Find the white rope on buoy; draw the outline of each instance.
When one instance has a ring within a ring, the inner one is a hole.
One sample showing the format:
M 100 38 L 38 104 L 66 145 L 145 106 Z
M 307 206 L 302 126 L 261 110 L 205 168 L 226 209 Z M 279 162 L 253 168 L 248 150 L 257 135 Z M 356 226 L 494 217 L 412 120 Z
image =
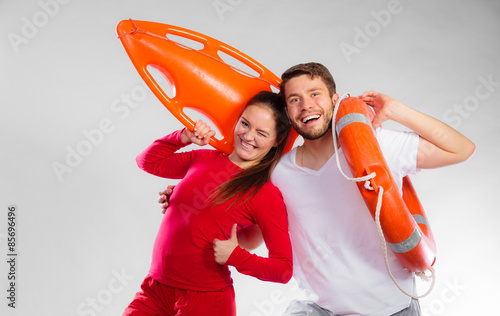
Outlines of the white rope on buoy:
M 365 188 L 369 189 L 370 190 L 374 190 L 372 186 L 371 185 L 369 180 L 375 177 L 376 173 L 374 172 L 369 175 L 362 177 L 356 178 L 352 178 L 346 175 L 343 171 L 341 167 L 338 153 L 337 152 L 336 157 L 337 166 L 340 172 L 348 181 L 355 182 L 360 182 L 365 181 Z M 335 105 L 334 114 L 333 112 L 332 124 L 334 125 L 334 123 L 336 119 L 338 109 L 341 101 L 346 98 L 351 96 L 348 92 L 343 95 L 338 99 Z M 333 138 L 334 146 L 336 152 L 338 148 L 335 126 L 333 126 L 332 126 Z
M 378 233 L 381 241 L 384 257 L 385 267 L 391 279 L 401 292 L 414 299 L 419 299 L 428 295 L 434 287 L 435 283 L 435 272 L 433 267 L 429 267 L 430 275 L 432 282 L 427 292 L 419 296 L 415 296 L 406 292 L 398 283 L 392 273 L 389 265 L 387 247 L 386 241 L 383 232 L 380 221 L 380 216 L 384 189 L 382 186 L 378 186 L 379 191 L 376 208 L 375 220 Z M 338 169 L 343 176 L 349 181 L 354 182 L 360 182 L 365 181 L 364 187 L 368 190 L 374 191 L 374 189 L 370 182 L 370 180 L 376 177 L 376 173 L 374 172 L 364 177 L 352 178 L 346 175 L 341 168 L 339 156 L 337 150 L 338 148 L 335 124 L 337 113 L 342 100 L 350 96 L 349 93 L 345 93 L 336 102 L 332 120 L 332 129 L 334 146 L 336 153 L 336 160 Z M 423 272 L 414 273 L 424 281 L 429 281 L 429 277 Z
M 388 255 L 386 242 L 381 225 L 380 221 L 380 217 L 383 195 L 384 190 L 382 186 L 378 186 L 379 190 L 378 198 L 377 202 L 375 218 L 377 230 L 380 238 L 383 250 L 386 269 L 391 279 L 401 292 L 410 297 L 415 299 L 419 299 L 424 297 L 428 295 L 434 287 L 435 283 L 435 272 L 433 266 L 428 269 L 431 273 L 432 282 L 427 292 L 419 296 L 415 296 L 406 292 L 406 291 L 402 289 L 393 275 L 390 268 L 388 260 Z M 423 272 L 416 272 L 415 274 L 425 281 L 429 281 L 429 277 Z

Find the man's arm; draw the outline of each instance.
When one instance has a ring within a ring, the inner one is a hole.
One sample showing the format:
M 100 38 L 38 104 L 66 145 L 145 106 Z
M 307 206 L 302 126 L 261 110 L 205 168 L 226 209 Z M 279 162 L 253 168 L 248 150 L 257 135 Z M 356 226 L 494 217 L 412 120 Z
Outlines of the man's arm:
M 175 185 L 168 185 L 166 189 L 162 191 L 159 192 L 158 204 L 159 203 L 160 203 L 162 208 L 162 213 L 164 214 L 167 209 L 168 208 L 170 195 L 171 195 L 175 187 Z
M 417 158 L 417 168 L 437 168 L 462 162 L 468 159 L 475 151 L 475 144 L 453 128 L 442 122 L 429 116 L 417 111 L 390 97 L 376 92 L 370 91 L 364 93 L 360 98 L 374 109 L 375 116 L 372 122 L 373 126 L 377 127 L 387 120 L 392 120 L 401 124 L 412 130 L 420 136 Z

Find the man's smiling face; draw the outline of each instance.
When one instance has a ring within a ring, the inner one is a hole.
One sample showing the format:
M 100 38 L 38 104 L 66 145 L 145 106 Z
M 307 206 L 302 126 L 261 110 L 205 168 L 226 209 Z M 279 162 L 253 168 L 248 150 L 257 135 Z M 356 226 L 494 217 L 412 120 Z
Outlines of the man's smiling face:
M 288 116 L 293 127 L 303 138 L 311 140 L 320 138 L 326 134 L 331 127 L 334 105 L 339 96 L 336 94 L 331 98 L 327 87 L 320 77 L 312 77 L 309 75 L 305 74 L 290 79 L 286 84 L 286 100 Z

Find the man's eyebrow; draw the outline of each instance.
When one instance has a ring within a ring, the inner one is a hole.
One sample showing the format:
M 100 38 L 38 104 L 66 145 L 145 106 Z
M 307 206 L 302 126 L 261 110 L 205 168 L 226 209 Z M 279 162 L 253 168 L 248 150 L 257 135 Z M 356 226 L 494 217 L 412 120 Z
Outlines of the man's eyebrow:
M 309 89 L 305 92 L 309 92 L 318 91 L 322 90 L 322 88 L 318 87 L 314 87 Z M 286 98 L 289 99 L 291 97 L 299 96 L 299 94 L 297 93 L 292 93 Z

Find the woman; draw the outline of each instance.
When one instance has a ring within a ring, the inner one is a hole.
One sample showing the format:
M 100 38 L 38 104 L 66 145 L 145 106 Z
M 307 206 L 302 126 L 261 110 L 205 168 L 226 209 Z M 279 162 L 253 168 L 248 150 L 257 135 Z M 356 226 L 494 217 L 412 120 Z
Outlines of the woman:
M 280 192 L 269 180 L 272 170 L 283 153 L 290 130 L 290 126 L 281 97 L 273 92 L 260 92 L 250 100 L 237 121 L 234 131 L 234 150 L 228 155 L 216 150 L 205 149 L 176 153 L 181 148 L 191 143 L 206 145 L 209 138 L 215 134 L 204 122 L 197 121 L 193 133 L 187 129 L 180 130 L 156 141 L 137 157 L 138 166 L 147 172 L 161 177 L 183 179 L 176 187 L 170 198 L 169 207 L 165 213 L 154 244 L 152 264 L 149 273 L 133 301 L 125 311 L 123 315 L 178 315 L 215 316 L 236 315 L 234 292 L 228 264 L 234 266 L 239 272 L 267 281 L 287 283 L 292 275 L 292 252 L 289 238 L 285 205 Z M 269 252 L 268 258 L 256 256 L 238 246 L 236 235 L 237 228 L 251 227 L 257 223 Z M 214 243 L 218 251 L 214 253 Z

